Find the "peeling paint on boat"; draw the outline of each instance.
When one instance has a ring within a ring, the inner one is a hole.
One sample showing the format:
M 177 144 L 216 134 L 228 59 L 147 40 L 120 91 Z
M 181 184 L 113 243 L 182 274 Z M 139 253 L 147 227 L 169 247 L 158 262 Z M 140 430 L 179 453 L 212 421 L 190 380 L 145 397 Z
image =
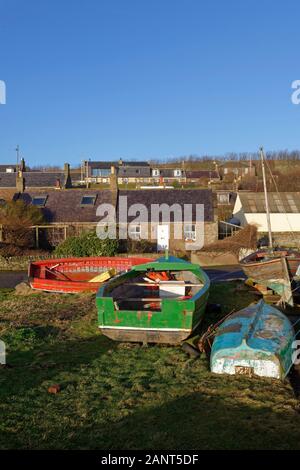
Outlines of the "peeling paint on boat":
M 252 375 L 282 379 L 286 376 L 292 365 L 292 345 L 294 337 L 294 330 L 288 318 L 280 311 L 261 300 L 258 304 L 251 305 L 242 310 L 228 317 L 221 325 L 214 340 L 211 353 L 211 371 L 220 374 L 225 373 L 230 374 L 245 373 Z

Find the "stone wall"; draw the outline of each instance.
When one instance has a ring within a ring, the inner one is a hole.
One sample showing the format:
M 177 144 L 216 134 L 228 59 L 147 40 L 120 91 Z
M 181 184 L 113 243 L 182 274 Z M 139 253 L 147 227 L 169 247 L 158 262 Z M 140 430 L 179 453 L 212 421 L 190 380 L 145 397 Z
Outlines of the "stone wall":
M 275 245 L 287 247 L 299 248 L 300 246 L 300 233 L 298 232 L 273 232 L 272 235 L 273 241 Z M 266 233 L 258 233 L 258 239 L 269 235 Z

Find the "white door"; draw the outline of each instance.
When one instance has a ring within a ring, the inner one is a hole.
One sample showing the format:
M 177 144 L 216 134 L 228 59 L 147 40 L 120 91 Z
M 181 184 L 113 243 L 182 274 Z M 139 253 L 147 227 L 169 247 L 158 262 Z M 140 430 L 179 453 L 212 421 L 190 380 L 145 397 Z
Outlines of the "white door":
M 169 225 L 158 225 L 157 228 L 157 251 L 163 251 L 169 249 Z

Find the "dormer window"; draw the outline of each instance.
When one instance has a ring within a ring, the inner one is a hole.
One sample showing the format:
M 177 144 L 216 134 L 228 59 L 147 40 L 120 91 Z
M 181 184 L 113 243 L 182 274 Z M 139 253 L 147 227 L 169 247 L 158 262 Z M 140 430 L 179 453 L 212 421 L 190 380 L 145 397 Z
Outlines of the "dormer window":
M 32 201 L 32 205 L 39 207 L 44 207 L 46 203 L 47 197 L 48 196 L 35 196 L 37 197 L 33 197 Z
M 96 200 L 96 196 L 94 195 L 84 195 L 81 200 L 81 206 L 92 206 L 94 205 Z

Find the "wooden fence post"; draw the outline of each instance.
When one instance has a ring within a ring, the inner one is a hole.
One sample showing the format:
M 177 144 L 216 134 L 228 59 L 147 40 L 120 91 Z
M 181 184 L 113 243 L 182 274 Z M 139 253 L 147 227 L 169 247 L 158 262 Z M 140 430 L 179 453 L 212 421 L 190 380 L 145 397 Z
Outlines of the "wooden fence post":
M 35 227 L 36 235 L 36 248 L 39 248 L 39 227 L 37 226 Z

